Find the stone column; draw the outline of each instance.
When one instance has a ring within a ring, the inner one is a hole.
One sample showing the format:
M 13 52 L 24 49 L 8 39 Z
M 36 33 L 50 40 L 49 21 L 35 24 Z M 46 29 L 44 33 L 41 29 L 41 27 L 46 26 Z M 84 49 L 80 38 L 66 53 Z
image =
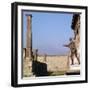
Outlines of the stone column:
M 27 17 L 27 33 L 26 40 L 27 38 L 26 43 L 26 57 L 29 57 L 31 61 L 32 57 L 32 15 L 26 15 Z
M 32 69 L 32 15 L 26 15 L 27 21 L 27 27 L 26 40 L 26 57 L 23 64 L 23 77 L 28 77 L 33 76 Z

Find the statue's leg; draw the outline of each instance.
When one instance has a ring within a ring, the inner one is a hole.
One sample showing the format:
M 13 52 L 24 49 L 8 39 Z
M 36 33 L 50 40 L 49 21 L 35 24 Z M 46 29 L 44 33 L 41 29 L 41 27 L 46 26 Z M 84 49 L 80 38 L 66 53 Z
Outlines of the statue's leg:
M 73 65 L 74 63 L 73 54 L 71 54 L 71 58 L 72 62 L 71 64 Z
M 75 55 L 77 59 L 79 64 L 80 64 L 80 60 L 78 55 L 77 54 L 76 52 Z

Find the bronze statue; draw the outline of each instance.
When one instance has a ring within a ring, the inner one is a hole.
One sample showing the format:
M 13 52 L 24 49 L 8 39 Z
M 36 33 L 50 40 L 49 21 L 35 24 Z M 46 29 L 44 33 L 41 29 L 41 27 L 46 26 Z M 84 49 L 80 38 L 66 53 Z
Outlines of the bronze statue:
M 70 38 L 70 43 L 67 45 L 63 45 L 66 47 L 70 48 L 71 54 L 70 56 L 72 61 L 72 66 L 74 63 L 74 54 L 77 59 L 79 64 L 80 64 L 80 62 L 79 58 L 77 54 L 77 50 L 76 47 L 74 39 L 73 41 L 72 38 Z

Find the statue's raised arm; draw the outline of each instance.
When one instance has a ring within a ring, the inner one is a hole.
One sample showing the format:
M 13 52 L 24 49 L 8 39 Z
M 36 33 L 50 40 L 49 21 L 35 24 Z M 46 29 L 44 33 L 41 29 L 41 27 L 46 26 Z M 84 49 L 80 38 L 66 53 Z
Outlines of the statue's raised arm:
M 69 47 L 69 43 L 68 45 L 64 44 L 66 45 L 62 45 L 65 47 Z

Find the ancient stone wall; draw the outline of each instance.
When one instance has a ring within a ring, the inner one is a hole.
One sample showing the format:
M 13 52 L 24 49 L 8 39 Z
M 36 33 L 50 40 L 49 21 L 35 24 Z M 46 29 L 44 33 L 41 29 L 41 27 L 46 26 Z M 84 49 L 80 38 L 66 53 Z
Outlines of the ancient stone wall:
M 38 63 L 39 62 L 48 64 L 47 65 L 47 70 L 52 72 L 59 71 L 67 71 L 69 69 L 69 65 L 68 62 L 69 64 L 68 56 L 67 55 L 63 56 L 65 55 L 61 56 L 57 55 L 50 55 L 52 56 L 48 55 L 46 57 L 43 55 L 39 56 L 37 58 Z M 30 62 L 29 60 L 25 62 L 25 59 L 24 62 L 24 67 L 28 67 L 26 66 L 30 65 L 29 61 Z M 23 49 L 23 56 L 24 54 L 23 59 L 26 57 L 24 57 L 25 55 L 25 49 Z M 25 73 L 27 71 L 25 68 Z M 29 66 L 28 68 L 30 68 Z
M 57 71 L 67 71 L 67 70 L 69 67 L 68 60 L 68 56 L 47 56 L 46 55 L 46 60 L 44 59 L 45 57 L 43 56 L 38 56 L 38 61 L 43 62 L 47 64 L 47 70 L 50 71 L 54 72 Z

